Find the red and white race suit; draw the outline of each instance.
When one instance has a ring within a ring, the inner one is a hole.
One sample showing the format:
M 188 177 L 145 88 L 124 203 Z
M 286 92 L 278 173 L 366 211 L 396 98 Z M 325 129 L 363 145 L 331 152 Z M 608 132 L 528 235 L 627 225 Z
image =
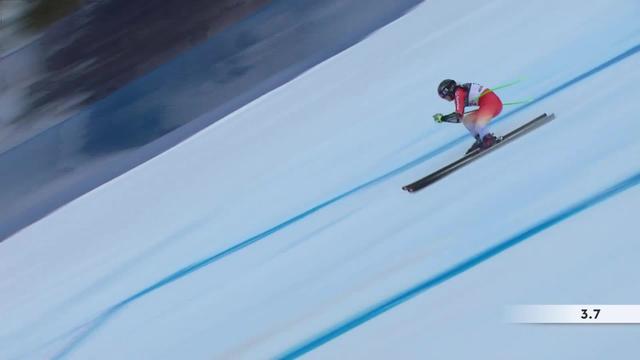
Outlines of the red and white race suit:
M 478 84 L 472 83 L 467 83 L 458 87 L 455 91 L 455 102 L 456 112 L 460 117 L 465 126 L 474 137 L 478 135 L 482 138 L 488 133 L 486 127 L 490 120 L 499 115 L 502 110 L 503 104 L 499 97 L 492 91 Z M 466 106 L 479 106 L 477 110 L 464 114 Z

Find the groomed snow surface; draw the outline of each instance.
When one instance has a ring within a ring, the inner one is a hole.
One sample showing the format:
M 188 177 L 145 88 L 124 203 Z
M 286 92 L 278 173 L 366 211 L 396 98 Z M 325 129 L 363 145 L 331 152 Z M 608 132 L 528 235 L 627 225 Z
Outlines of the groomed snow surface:
M 360 43 L 244 107 L 168 151 L 69 204 L 0 244 L 0 358 L 149 359 L 273 358 L 305 355 L 311 358 L 562 359 L 635 358 L 640 326 L 582 325 L 518 325 L 506 323 L 502 313 L 509 304 L 639 304 L 637 218 L 640 205 L 640 127 L 636 107 L 640 77 L 640 4 L 635 1 L 594 1 L 525 2 L 499 1 L 428 1 Z M 450 111 L 451 106 L 436 97 L 434 87 L 445 77 L 494 85 L 525 77 L 523 81 L 498 93 L 506 101 L 534 98 L 526 107 L 508 107 L 492 129 L 501 134 L 544 112 L 557 114 L 555 120 L 418 193 L 404 193 L 401 186 L 459 157 L 472 142 L 461 125 L 434 124 L 430 114 Z

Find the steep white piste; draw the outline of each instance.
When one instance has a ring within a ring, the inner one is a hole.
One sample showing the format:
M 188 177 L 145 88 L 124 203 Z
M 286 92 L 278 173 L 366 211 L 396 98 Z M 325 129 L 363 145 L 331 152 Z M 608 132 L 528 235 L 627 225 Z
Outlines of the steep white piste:
M 640 123 L 635 115 L 639 55 L 632 54 L 574 82 L 570 81 L 640 44 L 640 5 L 633 1 L 518 2 L 494 1 L 428 2 L 348 50 L 323 63 L 293 81 L 246 106 L 165 153 L 76 200 L 0 244 L 0 353 L 2 358 L 67 355 L 72 358 L 263 358 L 287 354 L 358 314 L 640 171 Z M 458 330 L 485 338 L 514 335 L 499 324 L 500 307 L 514 301 L 592 301 L 575 286 L 594 262 L 628 264 L 611 270 L 611 275 L 637 271 L 629 235 L 634 232 L 631 215 L 639 209 L 638 192 L 634 187 L 525 241 L 544 243 L 534 252 L 505 252 L 379 316 L 310 353 L 334 357 L 344 354 L 445 358 L 447 354 L 463 357 L 480 352 L 490 358 L 521 356 L 507 341 L 483 342 L 477 350 L 459 345 Z M 557 114 L 554 121 L 417 194 L 406 194 L 401 186 L 459 157 L 472 142 L 461 125 L 434 124 L 430 114 L 450 111 L 451 105 L 436 97 L 435 88 L 443 77 L 494 85 L 525 77 L 523 81 L 498 93 L 506 101 L 540 97 L 564 85 L 569 85 L 514 115 L 508 107 L 492 130 L 501 134 L 546 111 Z M 521 269 L 534 257 L 548 272 L 564 274 L 556 284 L 521 288 L 521 282 L 503 278 L 514 272 L 534 284 L 544 276 Z M 610 301 L 634 301 L 640 294 L 620 275 L 597 282 L 620 295 Z M 612 347 L 618 339 L 595 332 L 582 332 L 583 340 L 601 345 L 575 349 L 577 357 Z M 537 331 L 534 340 L 542 348 L 567 353 L 567 344 L 557 341 L 558 332 Z M 455 310 L 476 309 L 480 303 L 491 307 L 491 312 Z M 510 289 L 518 289 L 528 296 L 506 297 Z M 591 249 L 610 247 L 604 258 Z M 595 228 L 609 228 L 613 242 Z M 525 330 L 516 336 L 527 345 Z M 566 296 L 554 296 L 563 288 Z

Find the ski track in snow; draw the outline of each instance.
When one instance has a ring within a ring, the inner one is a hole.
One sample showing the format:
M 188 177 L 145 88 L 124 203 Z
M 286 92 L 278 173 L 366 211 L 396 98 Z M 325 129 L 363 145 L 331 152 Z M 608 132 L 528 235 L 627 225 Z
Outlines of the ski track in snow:
M 428 69 L 413 54 L 434 39 L 454 34 L 465 22 L 492 19 L 494 10 L 512 5 L 506 1 L 483 3 L 453 24 L 433 24 L 437 30 L 417 42 L 401 45 L 388 28 L 375 33 L 353 51 L 348 51 L 231 115 L 236 119 L 217 123 L 161 156 L 90 193 L 16 235 L 0 247 L 0 272 L 17 273 L 17 280 L 0 278 L 0 289 L 17 292 L 0 305 L 0 311 L 8 309 L 0 338 L 0 358 L 134 357 L 231 358 L 297 357 L 331 341 L 333 351 L 351 350 L 361 344 L 353 334 L 378 322 L 372 320 L 426 291 L 438 289 L 460 275 L 532 237 L 566 226 L 564 221 L 615 198 L 640 183 L 634 111 L 607 78 L 628 87 L 636 81 L 637 43 L 638 28 L 628 21 L 621 22 L 626 28 L 606 33 L 607 23 L 583 22 L 570 18 L 556 30 L 560 39 L 542 57 L 554 57 L 587 50 L 585 41 L 614 38 L 604 54 L 587 53 L 566 66 L 561 61 L 539 62 L 537 85 L 514 89 L 510 96 L 540 94 L 531 102 L 504 114 L 492 124 L 501 130 L 515 127 L 515 116 L 522 123 L 543 112 L 557 113 L 554 122 L 494 152 L 464 171 L 483 185 L 481 191 L 467 190 L 461 172 L 423 192 L 409 195 L 399 190 L 403 182 L 419 177 L 458 156 L 468 135 L 458 136 L 454 127 L 440 127 L 418 135 L 390 134 L 386 149 L 369 154 L 376 162 L 347 173 L 345 163 L 358 161 L 348 137 L 360 134 L 360 117 L 369 116 L 374 128 L 382 118 L 399 115 L 419 118 L 418 114 L 398 111 L 394 106 L 431 107 L 440 104 L 416 95 L 397 105 L 376 108 L 382 115 L 364 111 L 371 104 L 345 111 L 362 97 L 370 103 L 386 100 L 385 85 L 395 97 L 425 81 L 425 77 L 401 78 L 402 72 L 381 75 L 375 85 L 348 87 L 346 82 L 358 83 L 357 73 L 339 73 L 340 80 L 322 88 L 313 73 L 330 78 L 334 67 L 358 68 L 363 48 L 373 52 L 380 43 L 403 50 L 388 57 L 404 58 L 407 69 L 441 73 L 441 64 Z M 232 138 L 234 164 L 221 168 L 235 176 L 256 178 L 240 185 L 256 197 L 211 196 L 202 192 L 188 204 L 190 193 L 180 186 L 206 189 L 197 179 L 163 186 L 165 170 L 160 164 L 175 161 L 168 171 L 191 171 L 190 179 L 203 174 L 214 187 L 234 191 L 236 184 L 211 180 L 212 172 L 199 173 L 201 158 L 188 159 L 184 154 L 197 154 L 205 138 L 213 144 L 232 130 L 258 142 L 258 151 L 272 147 L 270 156 L 248 152 Z M 317 176 L 317 184 L 330 183 L 298 201 L 283 198 L 277 190 Z M 52 256 L 41 241 L 48 233 L 80 237 L 81 241 L 64 239 L 77 250 Z M 448 9 L 433 2 L 391 25 L 392 30 L 411 34 L 427 6 L 436 6 L 446 19 Z M 321 154 L 334 163 L 341 178 L 337 183 L 319 173 L 327 170 L 313 161 Z M 301 135 L 316 132 L 323 141 L 300 155 L 285 150 L 310 139 Z M 241 122 L 271 107 L 287 109 L 243 130 Z M 287 123 L 290 133 L 264 137 L 261 131 L 304 115 L 306 122 Z M 351 117 L 354 122 L 334 128 L 333 133 L 320 126 L 334 114 Z M 362 136 L 360 148 L 388 138 L 383 130 Z M 289 97 L 305 91 L 316 93 L 308 102 L 294 103 Z M 509 22 L 494 22 L 488 27 L 499 34 L 511 30 Z M 480 217 L 474 214 L 487 200 L 502 204 L 499 210 L 487 208 Z M 505 72 L 524 71 L 526 64 L 505 62 Z M 461 72 L 466 76 L 481 71 L 482 59 Z M 243 170 L 245 156 L 257 156 L 251 173 Z M 513 167 L 519 169 L 496 180 L 493 172 Z M 617 110 L 616 128 L 602 118 Z M 92 228 L 103 222 L 109 231 L 105 236 Z M 317 116 L 305 108 L 332 110 Z M 123 213 L 123 219 L 105 209 L 112 206 Z M 71 218 L 78 223 L 72 230 L 63 228 Z M 388 69 L 374 61 L 369 71 Z M 477 237 L 471 230 L 482 227 L 487 233 Z M 576 9 L 588 15 L 599 9 Z M 178 270 L 162 278 L 165 268 Z M 573 35 L 578 45 L 565 46 Z M 629 212 L 638 205 L 629 197 Z M 434 321 L 434 327 L 446 325 L 446 320 Z M 386 338 L 364 338 L 382 344 Z M 175 190 L 188 200 L 171 197 Z M 421 347 L 411 342 L 402 350 Z M 566 25 L 576 33 L 560 32 Z M 583 220 L 587 239 L 590 224 Z M 536 51 L 515 44 L 520 51 Z M 389 211 L 407 211 L 391 217 Z M 545 5 L 529 3 L 534 10 Z M 606 53 L 619 54 L 607 59 Z
M 398 175 L 430 159 L 467 139 L 467 136 L 461 136 L 446 144 L 414 160 L 326 201 L 231 247 L 195 263 L 190 264 L 108 309 L 83 327 L 85 330 L 74 338 L 70 345 L 55 357 L 60 358 L 68 355 L 78 344 L 87 339 L 90 334 L 132 302 L 156 290 L 220 260 L 297 222 L 302 220 L 318 211 L 387 179 Z M 305 353 L 360 324 L 398 305 L 421 292 L 442 282 L 488 259 L 547 228 L 630 187 L 636 185 L 640 180 L 640 174 L 636 174 L 611 188 L 593 196 L 581 203 L 561 212 L 540 224 L 525 230 L 497 246 L 490 248 L 465 262 L 401 294 L 329 332 L 287 353 L 281 358 L 295 358 Z M 639 44 L 580 75 L 537 97 L 532 101 L 496 119 L 494 123 L 502 121 L 583 80 L 637 53 L 640 49 Z
M 570 207 L 562 210 L 538 223 L 521 231 L 513 236 L 450 268 L 434 277 L 430 278 L 383 302 L 362 313 L 357 315 L 332 329 L 313 338 L 307 342 L 293 348 L 278 358 L 283 359 L 294 359 L 305 354 L 360 325 L 398 306 L 423 292 L 428 290 L 462 273 L 520 243 L 555 225 L 635 186 L 640 183 L 640 172 L 606 189 L 597 193 Z

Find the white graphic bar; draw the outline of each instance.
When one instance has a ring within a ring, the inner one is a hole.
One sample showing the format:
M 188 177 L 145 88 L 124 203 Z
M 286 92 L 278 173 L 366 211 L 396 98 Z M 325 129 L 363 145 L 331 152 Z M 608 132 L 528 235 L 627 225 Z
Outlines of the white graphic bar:
M 521 305 L 517 306 L 512 306 L 507 309 L 507 320 L 516 323 L 564 324 L 609 324 L 636 323 L 640 324 L 640 305 Z

